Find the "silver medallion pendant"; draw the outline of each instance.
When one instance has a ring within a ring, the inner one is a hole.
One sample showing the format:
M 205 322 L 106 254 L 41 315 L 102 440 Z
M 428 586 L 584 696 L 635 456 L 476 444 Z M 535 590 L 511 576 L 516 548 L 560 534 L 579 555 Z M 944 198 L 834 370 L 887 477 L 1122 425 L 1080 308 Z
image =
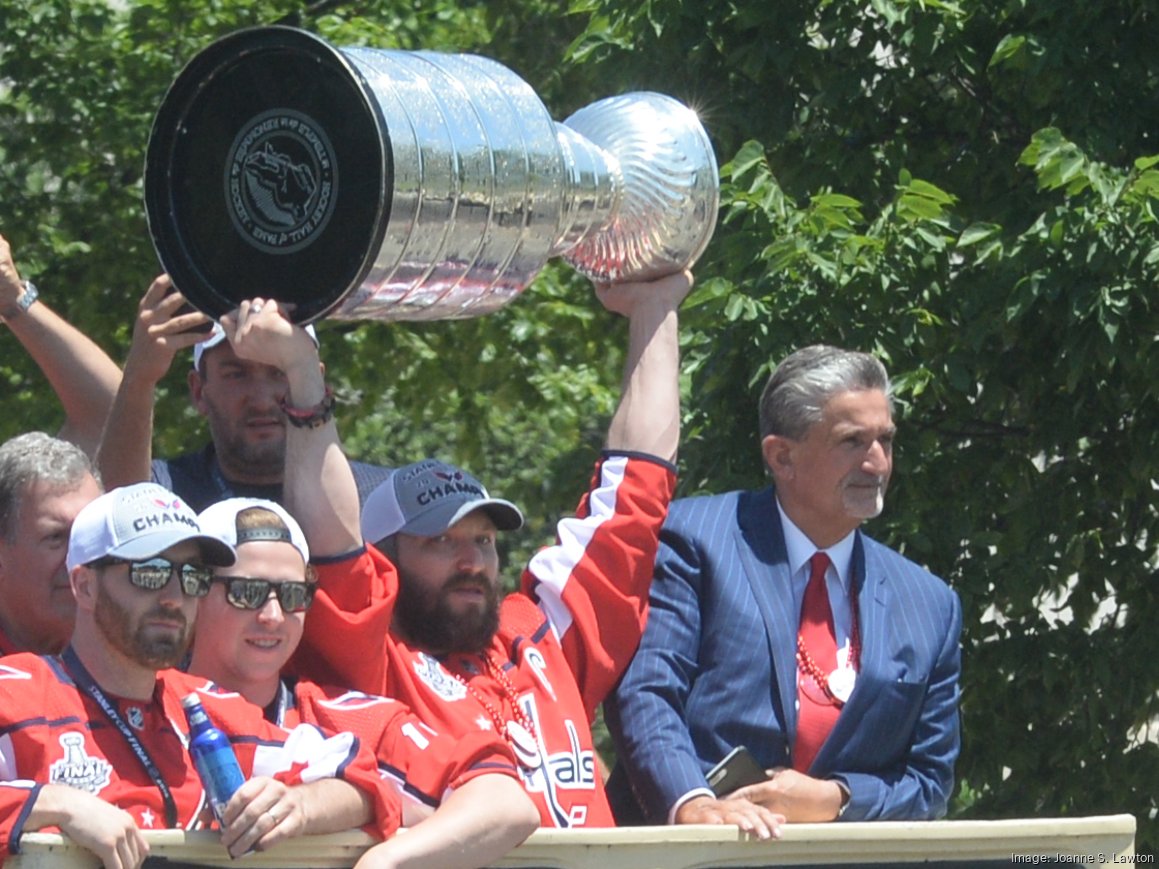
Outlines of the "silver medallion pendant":
M 831 698 L 813 676 L 807 673 L 801 673 L 798 679 L 799 697 L 803 697 L 815 704 L 820 705 L 832 705 L 833 702 Z
M 507 738 L 513 749 L 519 763 L 526 769 L 532 770 L 538 768 L 541 764 L 541 757 L 539 747 L 535 738 L 524 726 L 513 720 L 508 720 L 505 726 Z
M 844 666 L 833 670 L 828 676 L 828 687 L 834 698 L 843 704 L 849 699 L 856 684 L 857 673 L 852 667 Z

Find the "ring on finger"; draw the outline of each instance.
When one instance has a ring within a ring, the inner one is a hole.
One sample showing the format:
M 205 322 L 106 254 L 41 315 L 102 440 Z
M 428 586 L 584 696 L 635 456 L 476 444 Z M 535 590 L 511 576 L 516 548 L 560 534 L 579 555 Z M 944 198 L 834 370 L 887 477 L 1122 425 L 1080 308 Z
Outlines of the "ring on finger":
M 280 823 L 280 818 L 271 810 L 267 810 L 265 813 L 270 819 L 275 827 Z
M 253 303 L 250 309 L 251 313 L 255 314 L 259 314 L 263 307 L 261 303 Z

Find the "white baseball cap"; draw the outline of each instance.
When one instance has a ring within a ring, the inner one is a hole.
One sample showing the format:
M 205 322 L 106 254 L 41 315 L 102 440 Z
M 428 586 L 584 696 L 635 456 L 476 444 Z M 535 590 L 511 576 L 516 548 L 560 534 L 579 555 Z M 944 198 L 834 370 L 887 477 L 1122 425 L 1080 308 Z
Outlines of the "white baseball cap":
M 307 565 L 310 559 L 309 548 L 303 531 L 295 519 L 280 504 L 264 499 L 238 497 L 224 500 L 211 505 L 199 514 L 198 521 L 204 532 L 235 548 L 246 542 L 259 541 L 288 542 L 298 550 Z M 261 508 L 276 514 L 285 526 L 285 530 L 272 526 L 244 528 L 239 531 L 236 521 L 238 514 L 249 508 Z
M 96 498 L 79 512 L 72 525 L 66 561 L 68 569 L 91 563 L 107 556 L 132 560 L 148 559 L 177 544 L 192 540 L 198 545 L 205 563 L 212 566 L 230 566 L 237 560 L 234 548 L 216 537 L 204 534 L 195 514 L 177 495 L 155 483 L 145 482 L 116 488 Z
M 199 369 L 201 360 L 205 352 L 226 340 L 226 334 L 220 323 L 214 322 L 213 327 L 206 338 L 193 346 L 193 369 Z M 304 327 L 305 331 L 312 339 L 316 347 L 320 346 L 316 332 L 312 324 Z

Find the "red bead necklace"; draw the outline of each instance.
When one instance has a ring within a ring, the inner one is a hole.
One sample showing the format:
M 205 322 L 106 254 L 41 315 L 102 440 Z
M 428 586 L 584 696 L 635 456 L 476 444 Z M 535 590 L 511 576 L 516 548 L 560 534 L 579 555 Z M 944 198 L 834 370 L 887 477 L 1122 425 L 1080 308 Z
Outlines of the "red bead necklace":
M 519 762 L 526 768 L 532 769 L 540 766 L 540 755 L 535 724 L 518 702 L 517 693 L 511 681 L 492 657 L 489 650 L 479 654 L 484 663 L 484 671 L 495 679 L 512 709 L 512 719 L 508 719 L 492 701 L 458 673 L 451 672 L 452 677 L 461 683 L 485 710 L 496 728 L 512 748 Z
M 799 670 L 811 678 L 829 700 L 838 707 L 842 707 L 845 701 L 834 694 L 829 685 L 829 674 L 823 672 L 806 649 L 802 635 L 798 631 L 797 642 L 797 661 Z M 850 594 L 852 625 L 850 645 L 846 666 L 858 673 L 860 666 L 861 644 L 858 605 L 856 597 Z

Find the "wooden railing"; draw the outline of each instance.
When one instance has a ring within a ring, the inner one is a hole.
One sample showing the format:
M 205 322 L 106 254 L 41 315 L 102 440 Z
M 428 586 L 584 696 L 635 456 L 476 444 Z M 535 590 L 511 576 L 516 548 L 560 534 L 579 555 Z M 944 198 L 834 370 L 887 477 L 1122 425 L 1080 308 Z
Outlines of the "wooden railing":
M 508 869 L 551 867 L 558 869 L 706 869 L 710 867 L 754 867 L 827 865 L 876 866 L 921 863 L 933 866 L 1054 865 L 1108 866 L 1152 862 L 1150 855 L 1134 856 L 1135 819 L 1131 814 L 1083 818 L 970 821 L 803 824 L 786 826 L 781 840 L 763 842 L 746 836 L 733 827 L 713 826 L 648 827 L 576 830 L 540 830 L 493 867 Z M 280 869 L 339 869 L 351 867 L 372 840 L 359 832 L 300 838 L 266 852 L 231 861 L 213 832 L 147 831 L 152 854 L 146 865 L 159 867 L 192 866 Z M 32 833 L 23 836 L 21 856 L 7 858 L 5 869 L 93 869 L 99 865 L 91 854 L 58 834 Z

